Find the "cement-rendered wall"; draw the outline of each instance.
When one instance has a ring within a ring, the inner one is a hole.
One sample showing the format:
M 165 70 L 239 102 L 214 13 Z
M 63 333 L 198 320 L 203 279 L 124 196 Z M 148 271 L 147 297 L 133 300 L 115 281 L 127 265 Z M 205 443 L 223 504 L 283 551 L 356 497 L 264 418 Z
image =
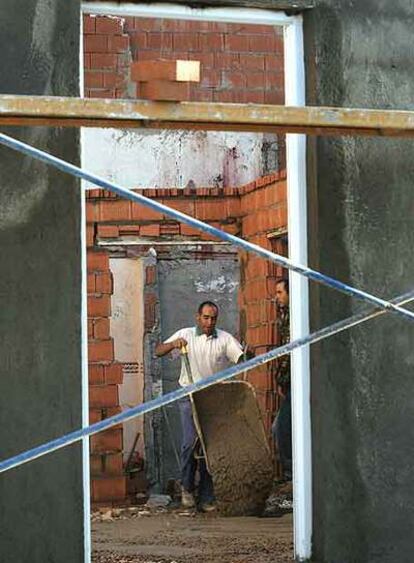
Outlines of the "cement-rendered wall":
M 81 288 L 80 263 L 80 195 L 78 182 L 28 158 L 0 147 L 0 236 L 1 258 L 0 294 L 0 430 L 1 458 L 5 458 L 81 426 L 80 304 Z M 83 498 L 81 446 L 75 445 L 0 476 L 0 561 L 66 563 L 83 561 Z M 75 0 L 3 0 L 0 4 L 0 46 L 1 54 L 0 93 L 16 94 L 76 96 L 79 91 L 79 2 Z M 71 129 L 12 128 L 1 130 L 76 163 L 78 159 L 78 132 Z
M 312 348 L 312 400 L 314 499 L 314 557 L 319 562 L 409 562 L 413 559 L 414 475 L 412 468 L 412 446 L 414 438 L 414 327 L 411 323 L 389 316 L 368 323 Z M 408 140 L 345 138 L 321 138 L 310 141 L 309 164 L 310 264 L 326 273 L 387 298 L 413 288 L 414 270 L 412 251 L 414 243 L 414 141 Z M 316 8 L 305 15 L 308 105 L 414 109 L 414 44 L 412 40 L 414 5 L 409 0 L 344 2 L 340 0 L 318 0 Z M 326 325 L 355 311 L 359 304 L 332 291 L 313 288 L 311 319 L 313 328 Z

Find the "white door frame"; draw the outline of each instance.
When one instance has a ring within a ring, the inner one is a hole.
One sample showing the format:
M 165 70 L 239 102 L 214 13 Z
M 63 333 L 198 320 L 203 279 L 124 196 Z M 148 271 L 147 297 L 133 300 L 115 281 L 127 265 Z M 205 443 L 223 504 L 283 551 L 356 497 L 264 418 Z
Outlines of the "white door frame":
M 129 16 L 184 20 L 270 25 L 284 27 L 284 56 L 285 106 L 305 106 L 305 81 L 302 15 L 289 16 L 282 12 L 258 9 L 240 8 L 191 8 L 187 6 L 170 4 L 140 4 L 109 2 L 82 2 L 82 13 L 124 17 Z M 312 477 L 309 350 L 307 346 L 292 351 L 292 422 L 293 430 L 294 534 L 295 556 L 299 561 L 311 558 L 312 516 Z M 303 265 L 307 264 L 306 136 L 297 134 L 288 134 L 286 138 L 289 258 Z M 291 338 L 296 339 L 309 333 L 309 314 L 308 279 L 290 271 L 290 302 Z M 84 482 L 89 482 L 89 463 L 84 452 Z M 90 561 L 90 538 L 85 537 L 86 563 Z M 83 394 L 84 410 L 88 408 L 88 390 Z M 85 501 L 85 522 L 89 517 L 89 502 Z M 89 485 L 85 485 L 84 494 L 89 494 Z M 86 299 L 82 316 L 86 319 Z M 87 371 L 87 359 L 84 354 L 84 361 Z M 82 166 L 87 165 L 82 155 Z M 85 525 L 85 535 L 89 528 Z M 81 62 L 81 75 L 84 70 Z

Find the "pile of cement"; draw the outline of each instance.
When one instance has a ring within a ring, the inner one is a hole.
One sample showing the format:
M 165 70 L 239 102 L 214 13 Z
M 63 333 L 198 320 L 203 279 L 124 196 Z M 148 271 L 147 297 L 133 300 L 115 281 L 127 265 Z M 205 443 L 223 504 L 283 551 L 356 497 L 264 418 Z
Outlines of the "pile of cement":
M 212 475 L 217 503 L 220 513 L 228 516 L 261 515 L 272 486 L 273 472 L 273 464 L 265 433 L 261 415 L 252 386 L 245 382 L 235 381 L 219 384 L 196 393 L 193 397 L 209 469 Z

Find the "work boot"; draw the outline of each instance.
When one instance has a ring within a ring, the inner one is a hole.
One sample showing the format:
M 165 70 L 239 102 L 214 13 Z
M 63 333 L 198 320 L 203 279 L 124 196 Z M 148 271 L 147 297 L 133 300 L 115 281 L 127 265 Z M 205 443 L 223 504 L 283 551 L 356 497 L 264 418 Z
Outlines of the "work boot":
M 194 508 L 195 506 L 195 502 L 193 494 L 191 492 L 187 491 L 183 488 L 182 487 L 181 494 L 181 502 L 183 507 L 186 508 Z
M 206 513 L 210 513 L 216 511 L 216 505 L 215 503 L 211 501 L 206 501 L 208 502 L 201 503 L 199 506 L 200 511 Z

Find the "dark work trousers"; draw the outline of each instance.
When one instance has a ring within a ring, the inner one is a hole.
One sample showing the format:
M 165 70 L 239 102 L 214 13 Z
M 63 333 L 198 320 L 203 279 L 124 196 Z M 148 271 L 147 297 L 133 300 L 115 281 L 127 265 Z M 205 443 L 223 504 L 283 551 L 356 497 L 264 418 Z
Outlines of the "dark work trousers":
M 272 430 L 273 439 L 277 447 L 279 455 L 279 459 L 282 466 L 283 478 L 287 480 L 292 480 L 292 434 L 291 411 L 291 395 L 290 388 L 282 402 L 281 406 L 273 423 Z
M 197 459 L 194 454 L 198 443 L 198 438 L 193 419 L 190 399 L 188 398 L 179 401 L 179 406 L 182 425 L 181 467 L 181 479 L 183 488 L 188 492 L 193 493 L 195 488 L 195 477 L 198 464 L 199 474 L 198 501 L 201 503 L 208 503 L 214 501 L 214 496 L 212 479 L 207 469 L 206 463 L 204 459 Z

